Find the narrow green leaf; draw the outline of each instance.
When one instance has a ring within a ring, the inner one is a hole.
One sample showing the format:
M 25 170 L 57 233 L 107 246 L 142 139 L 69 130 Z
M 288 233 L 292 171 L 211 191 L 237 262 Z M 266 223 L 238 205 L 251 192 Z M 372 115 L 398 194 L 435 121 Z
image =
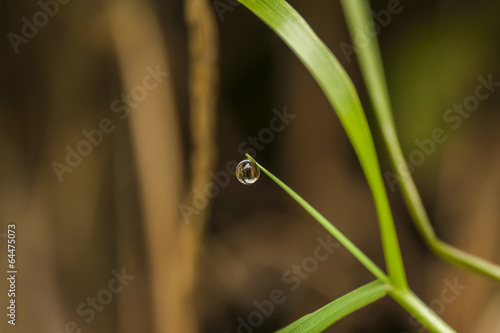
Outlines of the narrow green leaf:
M 314 333 L 321 332 L 339 320 L 355 311 L 384 297 L 387 293 L 385 286 L 381 281 L 374 281 L 363 286 L 341 297 L 326 305 L 316 311 L 301 318 L 277 332 L 278 333 L 297 333 L 301 332 Z
M 383 282 L 389 283 L 388 278 L 384 272 L 368 257 L 353 243 L 311 205 L 284 183 L 270 172 L 263 167 L 248 154 L 246 154 L 247 158 L 254 162 L 257 166 L 261 170 L 277 184 L 296 201 L 328 231 L 361 263 L 376 277 Z
M 396 287 L 405 288 L 407 283 L 396 233 L 380 170 L 373 140 L 354 85 L 347 74 L 333 54 L 319 38 L 303 18 L 284 0 L 238 0 L 261 19 L 281 37 L 301 60 L 313 76 L 320 86 L 336 112 L 348 136 L 359 159 L 373 196 L 380 226 L 383 249 L 389 276 Z

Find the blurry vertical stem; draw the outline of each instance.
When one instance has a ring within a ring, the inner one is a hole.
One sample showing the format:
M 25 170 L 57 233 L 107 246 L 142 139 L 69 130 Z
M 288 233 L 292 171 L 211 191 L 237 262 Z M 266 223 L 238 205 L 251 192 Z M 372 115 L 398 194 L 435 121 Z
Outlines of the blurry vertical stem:
M 436 254 L 454 264 L 485 275 L 500 281 L 500 266 L 494 264 L 458 249 L 440 240 L 436 236 L 405 160 L 398 140 L 392 115 L 390 101 L 380 52 L 376 36 L 365 35 L 369 42 L 359 46 L 358 40 L 354 37 L 356 31 L 360 30 L 364 31 L 363 27 L 374 24 L 369 5 L 368 0 L 341 0 L 342 6 L 355 47 L 360 66 L 382 135 L 393 168 L 396 172 L 402 194 L 417 229 L 426 243 Z
M 185 8 L 185 19 L 188 30 L 189 54 L 189 82 L 190 134 L 193 148 L 190 155 L 191 171 L 191 183 L 189 188 L 201 188 L 210 182 L 209 172 L 213 170 L 216 158 L 216 149 L 217 145 L 215 139 L 216 114 L 215 109 L 216 105 L 218 85 L 218 33 L 213 10 L 205 0 L 184 0 Z M 201 213 L 192 218 L 199 219 L 197 224 L 204 224 L 206 212 Z
M 179 307 L 179 294 L 171 267 L 175 267 L 175 244 L 178 235 L 177 228 L 179 221 L 179 208 L 184 170 L 182 166 L 182 148 L 174 86 L 172 78 L 167 76 L 156 88 L 148 92 L 147 98 L 140 102 L 127 119 L 130 123 L 131 139 L 134 151 L 143 220 L 145 242 L 151 283 L 148 287 L 151 293 L 153 326 L 155 332 L 178 332 L 184 327 L 178 325 L 180 316 L 187 317 Z M 143 69 L 147 66 L 159 69 L 164 73 L 170 71 L 169 58 L 169 51 L 166 47 L 156 11 L 151 1 L 135 0 L 126 1 L 110 0 L 107 9 L 111 34 L 120 68 L 124 91 L 130 91 L 143 81 L 147 72 Z
M 204 0 L 184 0 L 184 16 L 186 25 L 189 51 L 189 119 L 191 143 L 190 160 L 190 183 L 188 189 L 200 189 L 210 182 L 210 173 L 214 168 L 217 152 L 215 138 L 216 115 L 215 109 L 218 86 L 218 33 L 213 10 L 208 2 Z M 175 310 L 179 329 L 184 333 L 194 333 L 200 330 L 196 317 L 189 315 L 196 310 L 195 297 L 195 288 L 199 281 L 198 264 L 200 251 L 207 218 L 212 205 L 207 205 L 196 214 L 185 216 L 179 226 L 175 250 L 176 266 L 175 274 L 177 281 L 176 291 L 179 296 L 179 302 Z M 193 202 L 192 192 L 190 190 L 185 202 Z
M 319 84 L 331 104 L 334 108 L 350 140 L 357 155 L 373 196 L 379 222 L 383 248 L 388 274 L 393 284 L 398 288 L 406 288 L 407 282 L 396 232 L 383 182 L 374 144 L 366 118 L 353 83 L 337 59 L 301 16 L 284 0 L 238 0 L 243 4 L 270 27 L 282 38 L 299 58 Z

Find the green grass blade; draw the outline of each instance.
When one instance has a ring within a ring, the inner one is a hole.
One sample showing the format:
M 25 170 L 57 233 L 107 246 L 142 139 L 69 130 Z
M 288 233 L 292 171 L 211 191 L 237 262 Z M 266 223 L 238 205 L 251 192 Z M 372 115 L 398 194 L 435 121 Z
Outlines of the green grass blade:
M 377 278 L 382 281 L 388 283 L 388 278 L 384 272 L 368 257 L 353 243 L 334 226 L 322 215 L 306 201 L 289 187 L 279 179 L 253 159 L 249 154 L 246 154 L 247 158 L 254 162 L 260 169 L 296 201 L 314 218 L 328 231 L 357 259 Z
M 429 247 L 433 251 L 442 258 L 454 264 L 485 275 L 500 281 L 500 266 L 460 250 L 440 240 L 436 236 L 403 155 L 401 147 L 398 139 L 392 114 L 390 101 L 382 63 L 381 55 L 376 36 L 367 36 L 369 40 L 362 45 L 357 45 L 358 39 L 352 38 L 358 51 L 357 56 L 360 66 L 382 135 L 393 168 L 398 176 L 399 184 L 404 199 L 414 223 L 421 236 Z M 356 31 L 362 30 L 369 22 L 373 23 L 368 0 L 355 1 L 349 0 L 341 0 L 342 5 L 351 35 L 354 36 Z
M 355 88 L 350 78 L 332 53 L 313 31 L 304 19 L 284 0 L 238 0 L 266 23 L 271 29 L 283 39 L 304 64 L 320 86 L 336 112 L 350 140 L 357 155 L 373 195 L 381 232 L 382 244 L 389 276 L 395 285 L 400 288 L 405 288 L 407 284 L 403 263 L 396 233 L 372 137 Z
M 411 314 L 431 332 L 436 333 L 456 333 L 456 331 L 452 328 L 419 298 L 409 289 L 403 290 L 389 290 L 388 294 L 400 304 L 407 312 Z
M 387 292 L 384 284 L 379 281 L 374 281 L 363 286 L 337 299 L 314 312 L 304 316 L 291 324 L 280 330 L 276 333 L 298 333 L 302 332 L 313 333 L 321 332 L 339 320 L 361 308 L 378 300 L 385 296 Z

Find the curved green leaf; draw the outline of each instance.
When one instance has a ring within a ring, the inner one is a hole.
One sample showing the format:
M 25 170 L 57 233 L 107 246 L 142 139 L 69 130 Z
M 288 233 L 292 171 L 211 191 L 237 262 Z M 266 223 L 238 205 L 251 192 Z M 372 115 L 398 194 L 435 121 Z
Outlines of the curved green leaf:
M 280 330 L 276 333 L 297 333 L 301 332 L 314 333 L 321 332 L 339 320 L 361 308 L 378 300 L 385 296 L 387 292 L 384 284 L 379 281 L 374 281 L 354 290 L 326 305 L 314 312 L 304 316 L 291 324 Z

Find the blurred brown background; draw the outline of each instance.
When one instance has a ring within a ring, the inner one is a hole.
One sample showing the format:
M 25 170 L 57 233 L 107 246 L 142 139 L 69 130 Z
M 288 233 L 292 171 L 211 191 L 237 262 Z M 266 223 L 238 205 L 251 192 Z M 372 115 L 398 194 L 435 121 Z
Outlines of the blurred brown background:
M 226 170 L 242 159 L 242 151 L 254 145 L 257 160 L 301 194 L 382 267 L 383 260 L 371 195 L 353 152 L 334 112 L 313 79 L 280 39 L 244 7 L 233 1 L 176 0 L 36 1 L 0 1 L 2 41 L 0 45 L 0 239 L 2 271 L 7 271 L 6 233 L 8 223 L 17 224 L 17 326 L 10 326 L 3 312 L 0 332 L 271 332 L 374 278 L 344 248 L 335 248 L 323 262 L 314 257 L 317 248 L 329 238 L 322 228 L 265 176 L 252 186 L 243 186 Z M 371 1 L 381 26 L 380 39 L 398 130 L 406 156 L 419 148 L 414 141 L 429 139 L 434 128 L 443 128 L 448 139 L 434 148 L 412 172 L 438 235 L 458 247 L 500 264 L 500 147 L 498 86 L 471 112 L 450 124 L 443 117 L 447 110 L 474 94 L 480 76 L 500 82 L 500 5 L 495 1 L 401 1 L 401 12 L 384 19 L 387 1 Z M 426 249 L 416 233 L 398 191 L 388 188 L 411 287 L 459 332 L 500 332 L 500 291 L 497 283 L 440 261 Z M 351 44 L 341 10 L 337 1 L 291 1 L 341 61 L 359 89 L 374 135 L 378 136 L 354 56 L 344 54 L 346 43 Z M 336 323 L 328 332 L 424 332 L 392 299 L 386 298 Z M 5 277 L 0 282 L 1 306 L 6 312 L 8 287 Z M 296 117 L 284 123 L 272 119 L 285 111 Z M 379 150 L 383 171 L 390 170 L 383 150 Z M 269 307 L 269 300 L 281 290 L 280 303 Z M 268 131 L 272 124 L 283 125 L 281 131 Z

